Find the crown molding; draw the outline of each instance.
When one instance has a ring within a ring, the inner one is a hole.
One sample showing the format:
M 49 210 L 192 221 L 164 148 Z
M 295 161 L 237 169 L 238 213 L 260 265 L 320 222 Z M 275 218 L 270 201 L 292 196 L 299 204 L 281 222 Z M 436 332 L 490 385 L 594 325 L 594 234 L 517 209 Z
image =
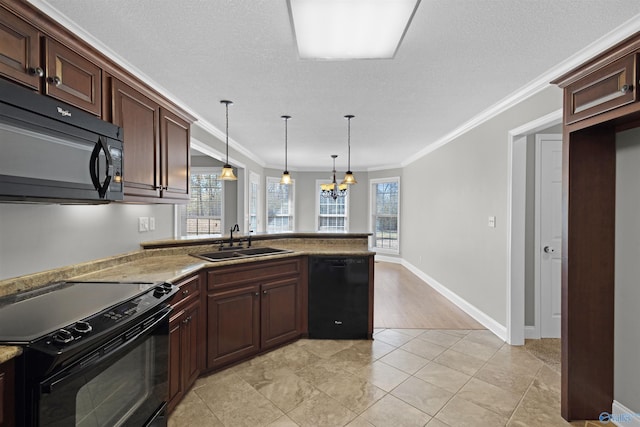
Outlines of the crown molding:
M 523 101 L 531 97 L 550 86 L 549 82 L 570 71 L 640 30 L 640 14 L 637 14 L 616 28 L 552 68 L 518 90 L 509 95 L 463 124 L 451 132 L 431 143 L 424 148 L 401 163 L 401 167 L 405 167 L 448 143 Z

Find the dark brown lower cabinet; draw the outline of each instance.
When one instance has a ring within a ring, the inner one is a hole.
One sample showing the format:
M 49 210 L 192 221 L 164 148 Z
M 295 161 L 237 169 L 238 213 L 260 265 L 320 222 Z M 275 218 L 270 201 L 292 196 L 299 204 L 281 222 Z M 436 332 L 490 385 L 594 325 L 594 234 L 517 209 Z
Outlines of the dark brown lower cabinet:
M 169 363 L 168 408 L 169 413 L 176 406 L 198 377 L 204 365 L 204 339 L 205 341 L 203 314 L 201 300 L 201 295 L 199 291 L 199 276 L 195 276 L 178 284 L 180 290 L 172 302 L 174 310 L 169 323 Z
M 15 393 L 14 360 L 12 359 L 0 365 L 0 427 L 13 427 L 15 424 L 15 407 L 14 399 Z
M 260 345 L 260 286 L 253 286 L 241 287 L 214 293 L 209 295 L 207 304 L 208 314 L 208 335 L 207 339 L 208 349 L 207 368 L 213 368 L 225 365 L 244 358 L 258 352 Z
M 299 326 L 300 322 L 299 297 L 299 281 L 297 277 L 265 283 L 261 285 L 261 339 L 260 343 L 262 349 L 273 347 L 299 337 L 300 333 Z
M 212 269 L 209 273 L 207 304 L 207 369 L 215 369 L 245 359 L 265 350 L 299 338 L 302 330 L 301 259 L 288 259 L 283 261 L 268 261 L 218 269 Z

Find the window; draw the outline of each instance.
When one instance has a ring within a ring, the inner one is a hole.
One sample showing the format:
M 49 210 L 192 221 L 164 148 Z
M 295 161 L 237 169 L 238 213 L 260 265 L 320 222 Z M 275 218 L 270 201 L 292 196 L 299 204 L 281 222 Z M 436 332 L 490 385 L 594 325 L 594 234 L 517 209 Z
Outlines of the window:
M 272 177 L 267 177 L 266 186 L 267 220 L 267 231 L 271 232 L 294 231 L 294 190 L 295 182 L 292 178 L 292 185 L 280 185 L 280 178 Z
M 372 246 L 377 250 L 382 252 L 399 253 L 399 177 L 394 178 L 376 179 L 370 181 L 371 195 L 371 226 L 373 234 L 372 238 L 373 242 Z
M 317 231 L 331 232 L 337 232 L 348 231 L 348 194 L 344 197 L 339 197 L 336 199 L 323 197 L 319 192 L 320 184 L 331 183 L 327 180 L 318 180 L 315 187 L 318 194 L 318 199 L 316 211 L 317 214 L 316 227 Z
M 248 226 L 247 230 L 259 231 L 258 227 L 260 222 L 258 217 L 260 210 L 259 206 L 260 198 L 260 175 L 250 171 L 249 177 L 248 200 Z
M 190 202 L 186 205 L 182 205 L 180 209 L 181 225 L 181 235 L 220 234 L 222 229 L 223 196 L 223 182 L 218 179 L 219 171 L 212 171 L 208 168 L 192 168 L 190 184 Z

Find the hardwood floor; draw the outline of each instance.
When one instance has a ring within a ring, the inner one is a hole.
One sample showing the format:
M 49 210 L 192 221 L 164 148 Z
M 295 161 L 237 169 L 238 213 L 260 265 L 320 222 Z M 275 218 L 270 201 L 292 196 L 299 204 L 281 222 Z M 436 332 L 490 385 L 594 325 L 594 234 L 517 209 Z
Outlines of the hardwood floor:
M 404 267 L 398 264 L 382 262 L 375 262 L 374 328 L 401 328 L 440 329 L 485 329 L 484 327 Z

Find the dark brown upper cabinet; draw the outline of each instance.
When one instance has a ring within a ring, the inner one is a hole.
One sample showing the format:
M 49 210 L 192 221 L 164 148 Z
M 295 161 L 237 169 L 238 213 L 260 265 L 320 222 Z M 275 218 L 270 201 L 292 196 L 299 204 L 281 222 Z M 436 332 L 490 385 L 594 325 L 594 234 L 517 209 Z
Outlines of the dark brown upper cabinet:
M 0 9 L 3 13 L 0 17 L 0 75 L 9 79 L 101 117 L 102 107 L 101 68 L 92 61 L 44 35 L 28 22 L 4 9 Z
M 189 200 L 189 191 L 190 141 L 190 124 L 180 118 L 175 114 L 162 107 L 160 108 L 161 132 L 160 130 L 161 145 L 161 175 L 162 197 L 165 198 Z
M 154 101 L 151 94 L 145 94 L 112 77 L 111 81 L 112 113 L 112 122 L 123 128 L 125 157 L 124 170 L 125 200 L 132 201 L 148 201 L 153 197 L 155 201 L 175 203 L 188 200 L 190 140 L 190 124 Z
M 123 175 L 126 195 L 130 196 L 151 197 L 160 197 L 160 146 L 159 136 L 160 108 L 158 104 L 145 95 L 116 79 L 111 79 L 112 91 L 112 122 L 123 128 L 124 138 L 124 147 L 126 158 Z
M 101 69 L 92 62 L 61 44 L 45 37 L 44 41 L 46 57 L 45 74 L 45 94 L 66 102 L 100 117 L 102 104 Z
M 565 98 L 566 124 L 570 124 L 614 109 L 637 101 L 637 85 L 635 79 L 637 67 L 637 53 L 622 58 L 569 85 L 565 89 Z
M 0 8 L 0 59 L 0 75 L 24 85 L 39 91 L 43 81 L 44 71 L 41 66 L 40 57 L 40 33 L 37 29 L 18 17 L 2 8 Z

